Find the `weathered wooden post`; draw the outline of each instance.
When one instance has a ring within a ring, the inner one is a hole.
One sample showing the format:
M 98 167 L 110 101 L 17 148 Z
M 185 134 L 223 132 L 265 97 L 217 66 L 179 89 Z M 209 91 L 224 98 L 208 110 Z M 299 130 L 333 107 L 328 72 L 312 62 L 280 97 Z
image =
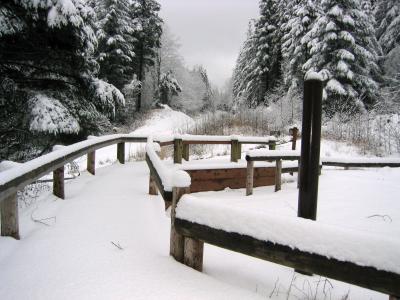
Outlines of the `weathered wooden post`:
M 280 159 L 276 159 L 276 163 L 275 178 L 275 192 L 281 190 L 281 185 L 282 167 L 282 160 Z
M 87 171 L 93 175 L 95 175 L 95 151 L 91 152 L 90 151 L 87 155 Z
M 183 143 L 182 148 L 183 146 L 182 155 L 183 159 L 186 159 L 184 160 L 189 161 L 189 153 L 190 145 L 186 143 Z
M 65 199 L 64 180 L 64 166 L 61 167 L 53 171 L 53 194 L 58 197 L 62 199 Z
M 276 150 L 276 141 L 271 141 L 267 144 L 269 145 L 269 150 Z
M 253 189 L 254 171 L 254 161 L 249 161 L 248 159 L 247 164 L 246 183 L 246 196 L 254 194 L 253 193 Z
M 231 142 L 231 162 L 237 162 L 240 157 L 241 157 L 240 144 L 238 140 L 239 139 L 232 139 Z
M 174 163 L 180 164 L 182 163 L 182 159 L 183 145 L 182 139 L 174 139 Z
M 19 230 L 19 224 L 18 205 L 17 194 L 13 194 L 5 199 L 0 203 L 1 227 L 1 236 L 8 236 L 13 237 L 18 240 L 20 239 Z
M 184 237 L 184 264 L 196 270 L 201 272 L 203 267 L 203 260 L 204 244 L 202 241 L 188 237 Z
M 154 175 L 150 172 L 149 181 L 149 194 L 152 195 L 158 195 L 158 190 L 154 179 Z
M 184 243 L 185 237 L 177 233 L 174 226 L 176 214 L 176 208 L 179 201 L 182 196 L 191 192 L 189 187 L 183 188 L 174 187 L 172 192 L 173 192 L 172 204 L 171 211 L 171 223 L 170 246 L 170 255 L 175 258 L 178 262 L 184 263 Z
M 117 146 L 117 158 L 120 163 L 123 164 L 125 163 L 125 144 L 123 141 L 122 143 L 118 143 Z
M 290 129 L 292 136 L 292 150 L 296 150 L 296 146 L 298 137 L 298 128 L 296 127 L 294 127 Z
M 300 172 L 300 182 L 298 208 L 298 216 L 316 221 L 317 214 L 318 180 L 320 153 L 321 126 L 322 104 L 322 94 L 323 88 L 322 81 L 317 74 L 307 77 L 304 86 L 304 97 L 303 106 L 302 129 L 301 157 Z

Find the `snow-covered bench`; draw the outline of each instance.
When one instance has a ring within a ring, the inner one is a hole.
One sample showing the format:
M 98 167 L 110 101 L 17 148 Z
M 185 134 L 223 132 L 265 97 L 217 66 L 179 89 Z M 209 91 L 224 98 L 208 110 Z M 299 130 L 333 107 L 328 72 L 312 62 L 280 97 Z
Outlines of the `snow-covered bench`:
M 400 158 L 344 158 L 326 157 L 322 159 L 322 165 L 325 166 L 343 167 L 347 169 L 351 167 L 356 168 L 367 168 L 396 167 L 400 167 Z
M 203 261 L 203 242 L 290 267 L 306 273 L 317 274 L 381 292 L 389 295 L 400 296 L 400 244 L 398 240 L 387 238 L 361 231 L 347 229 L 301 218 L 277 216 L 256 211 L 249 211 L 229 205 L 222 205 L 212 198 L 197 198 L 192 195 L 184 195 L 172 205 L 172 225 L 174 233 L 171 237 L 171 255 L 177 260 L 201 272 Z M 178 244 L 174 244 L 174 240 L 180 240 Z

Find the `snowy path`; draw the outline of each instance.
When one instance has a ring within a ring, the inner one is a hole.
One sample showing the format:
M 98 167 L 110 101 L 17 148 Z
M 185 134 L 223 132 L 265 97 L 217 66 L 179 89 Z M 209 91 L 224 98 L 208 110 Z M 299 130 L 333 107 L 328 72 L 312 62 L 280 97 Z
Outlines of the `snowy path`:
M 94 177 L 85 172 L 76 180 L 66 183 L 66 201 L 57 199 L 49 193 L 37 203 L 37 208 L 26 210 L 21 214 L 21 242 L 8 238 L 0 238 L 0 299 L 230 299 L 266 299 L 271 295 L 273 299 L 286 299 L 288 292 L 292 299 L 309 299 L 317 292 L 317 299 L 340 299 L 349 292 L 349 299 L 387 299 L 387 296 L 334 281 L 325 282 L 317 276 L 311 277 L 295 275 L 291 269 L 207 245 L 205 251 L 204 273 L 199 273 L 176 262 L 168 256 L 170 221 L 165 214 L 161 197 L 147 195 L 148 181 L 148 169 L 144 161 L 122 165 L 117 164 L 99 169 Z M 323 221 L 395 236 L 400 234 L 400 204 L 396 199 L 400 174 L 400 169 L 382 169 L 378 170 L 326 170 L 321 177 L 319 215 Z M 261 210 L 272 210 L 278 214 L 294 215 L 297 195 L 296 182 L 284 184 L 281 193 L 274 193 L 272 187 L 258 188 L 246 201 L 233 199 L 235 205 Z M 232 201 L 232 196 L 244 195 L 244 190 L 229 190 L 215 194 L 219 201 Z M 56 216 L 56 222 L 48 220 L 50 227 L 31 221 L 31 213 L 36 220 Z M 386 222 L 380 218 L 366 218 L 373 214 L 389 214 L 393 222 Z M 118 250 L 111 242 L 122 245 L 123 250 Z M 199 197 L 210 196 L 210 193 L 199 193 Z
M 146 194 L 148 178 L 147 166 L 143 162 L 112 166 L 100 169 L 95 177 L 85 174 L 66 186 L 66 201 L 60 201 L 51 196 L 33 213 L 36 219 L 56 216 L 56 223 L 49 227 L 34 223 L 30 219 L 31 210 L 21 216 L 22 241 L 15 241 L 10 238 L 0 238 L 0 299 L 208 299 L 219 299 L 227 296 L 232 299 L 261 299 L 256 294 L 220 282 L 177 263 L 169 257 L 169 220 L 165 215 L 161 199 L 157 197 L 150 197 Z M 111 241 L 118 243 L 123 247 L 122 251 L 112 245 Z

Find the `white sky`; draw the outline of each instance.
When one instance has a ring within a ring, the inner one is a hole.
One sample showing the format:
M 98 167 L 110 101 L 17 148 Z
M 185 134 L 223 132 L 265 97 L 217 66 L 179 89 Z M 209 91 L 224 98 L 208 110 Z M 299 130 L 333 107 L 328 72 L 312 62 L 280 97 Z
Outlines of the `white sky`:
M 258 17 L 258 0 L 157 0 L 161 5 L 161 15 L 171 30 L 174 35 L 178 36 L 181 44 L 181 53 L 184 58 L 187 65 L 192 66 L 196 64 L 201 64 L 207 69 L 209 77 L 212 83 L 220 87 L 222 87 L 226 81 L 231 75 L 241 46 L 245 38 L 248 23 L 250 19 Z

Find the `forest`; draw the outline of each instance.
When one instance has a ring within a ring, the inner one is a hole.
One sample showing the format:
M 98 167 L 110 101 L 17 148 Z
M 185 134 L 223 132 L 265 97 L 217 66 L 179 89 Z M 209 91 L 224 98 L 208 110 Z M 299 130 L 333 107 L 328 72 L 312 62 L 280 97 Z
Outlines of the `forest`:
M 259 18 L 249 21 L 247 37 L 242 46 L 231 78 L 223 88 L 218 88 L 210 81 L 206 68 L 200 65 L 188 67 L 180 52 L 180 41 L 160 16 L 161 6 L 156 0 L 2 0 L 0 6 L 0 160 L 7 159 L 23 162 L 49 152 L 54 144 L 69 144 L 85 139 L 89 136 L 129 130 L 136 121 L 144 117 L 146 111 L 164 104 L 193 116 L 221 118 L 225 116 L 242 120 L 244 112 L 247 118 L 243 123 L 265 123 L 269 129 L 282 129 L 300 122 L 304 76 L 309 72 L 319 72 L 324 78 L 324 129 L 330 137 L 365 143 L 369 146 L 382 147 L 389 153 L 400 147 L 399 117 L 400 91 L 400 3 L 396 0 L 283 0 L 259 0 Z M 384 141 L 388 138 L 395 141 L 388 148 Z M 264 117 L 255 120 L 258 113 Z

